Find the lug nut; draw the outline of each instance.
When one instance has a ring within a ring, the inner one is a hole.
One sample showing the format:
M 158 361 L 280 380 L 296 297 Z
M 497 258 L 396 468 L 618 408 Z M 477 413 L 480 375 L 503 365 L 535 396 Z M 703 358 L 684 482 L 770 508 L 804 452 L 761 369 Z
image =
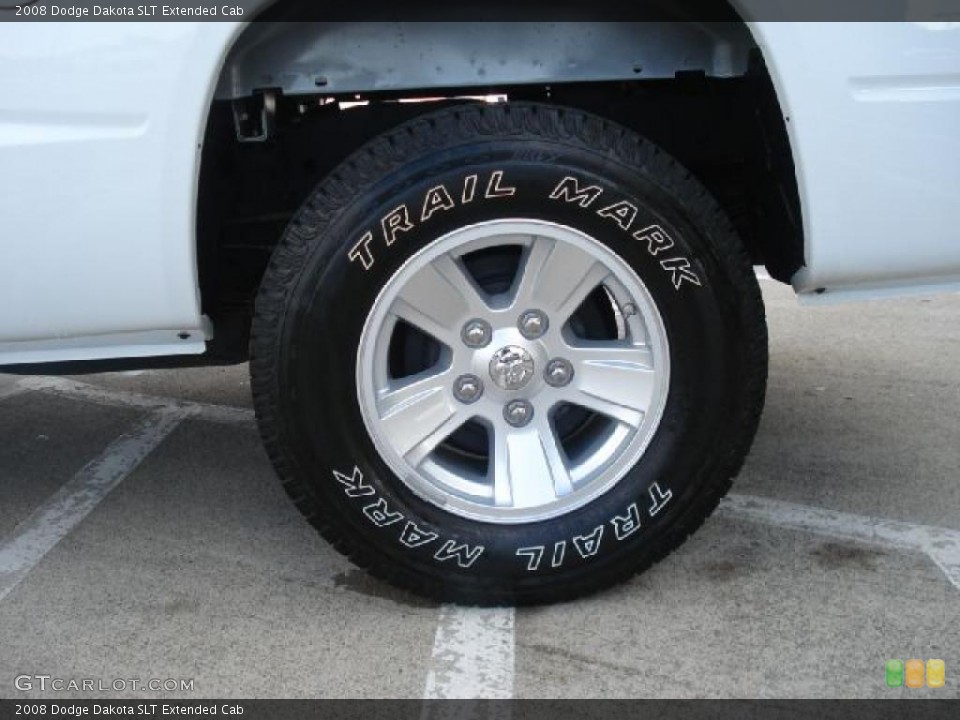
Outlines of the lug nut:
M 475 319 L 466 323 L 463 328 L 461 334 L 462 340 L 468 347 L 475 348 L 482 348 L 489 344 L 492 336 L 492 330 L 490 325 L 483 320 Z
M 548 318 L 544 313 L 538 310 L 528 310 L 520 315 L 518 322 L 518 328 L 523 336 L 528 339 L 534 339 L 538 338 L 544 334 L 548 327 Z
M 544 380 L 553 387 L 562 387 L 568 385 L 572 380 L 574 373 L 574 369 L 570 362 L 562 358 L 556 358 L 548 362 L 544 375 Z
M 512 427 L 522 427 L 528 424 L 533 417 L 534 409 L 532 405 L 526 400 L 513 400 L 506 405 L 503 412 L 504 418 Z
M 455 380 L 453 392 L 457 400 L 465 404 L 470 404 L 476 401 L 482 396 L 483 390 L 483 385 L 481 380 L 476 376 L 467 374 L 459 377 Z

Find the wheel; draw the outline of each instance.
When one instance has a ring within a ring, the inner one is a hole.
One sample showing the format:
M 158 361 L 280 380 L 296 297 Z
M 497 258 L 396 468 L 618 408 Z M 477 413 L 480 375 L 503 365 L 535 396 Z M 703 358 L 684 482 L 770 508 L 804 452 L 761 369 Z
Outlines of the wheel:
M 354 562 L 389 582 L 438 599 L 480 604 L 539 603 L 574 598 L 630 577 L 677 547 L 715 509 L 748 452 L 762 407 L 766 377 L 766 331 L 759 289 L 747 255 L 720 209 L 691 175 L 654 145 L 614 124 L 578 111 L 542 105 L 509 103 L 451 108 L 412 121 L 365 145 L 321 183 L 296 216 L 275 252 L 257 298 L 251 345 L 252 384 L 262 437 L 286 489 L 314 526 Z

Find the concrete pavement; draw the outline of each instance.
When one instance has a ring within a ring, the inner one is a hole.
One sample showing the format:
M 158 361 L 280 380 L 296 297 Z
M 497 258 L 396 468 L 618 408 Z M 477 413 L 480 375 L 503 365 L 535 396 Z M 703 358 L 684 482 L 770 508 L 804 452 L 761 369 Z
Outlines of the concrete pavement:
M 907 543 L 883 542 L 864 531 L 885 520 L 960 532 L 960 295 L 802 309 L 787 287 L 763 282 L 771 330 L 771 372 L 767 407 L 754 449 L 733 491 L 737 496 L 676 554 L 626 585 L 576 603 L 482 616 L 437 606 L 386 587 L 344 561 L 301 519 L 276 482 L 252 423 L 246 368 L 120 373 L 18 385 L 18 378 L 0 378 L 0 697 L 419 697 L 458 692 L 523 697 L 960 697 L 960 590 L 930 557 Z M 193 679 L 193 691 L 168 693 L 126 689 L 105 693 L 18 691 L 13 680 L 22 674 L 74 678 Z M 945 659 L 948 683 L 943 689 L 891 690 L 884 686 L 885 659 Z M 200 403 L 166 426 L 143 429 L 167 405 L 124 393 Z M 798 528 L 789 515 L 795 507 L 832 512 L 823 523 Z M 772 501 L 760 523 L 737 509 L 752 496 Z M 89 508 L 62 496 L 80 487 Z M 119 446 L 128 464 L 115 462 Z

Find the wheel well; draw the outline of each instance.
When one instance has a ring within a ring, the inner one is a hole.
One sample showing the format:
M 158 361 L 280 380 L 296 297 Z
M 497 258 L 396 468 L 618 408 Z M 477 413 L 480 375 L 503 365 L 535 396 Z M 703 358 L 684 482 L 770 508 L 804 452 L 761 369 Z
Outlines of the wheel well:
M 244 359 L 254 298 L 269 258 L 290 218 L 321 179 L 357 148 L 386 130 L 443 104 L 485 101 L 537 100 L 585 110 L 614 120 L 656 142 L 698 177 L 721 203 L 758 264 L 765 264 L 773 277 L 786 282 L 803 263 L 803 241 L 797 185 L 784 120 L 759 49 L 749 46 L 741 61 L 724 39 L 691 63 L 692 54 L 664 52 L 656 63 L 647 63 L 648 72 L 623 72 L 617 63 L 596 71 L 600 80 L 524 76 L 521 68 L 512 74 L 524 82 L 480 82 L 495 76 L 496 57 L 474 58 L 488 72 L 468 78 L 463 67 L 452 76 L 471 83 L 457 86 L 403 84 L 380 90 L 375 75 L 367 75 L 368 90 L 357 84 L 356 63 L 343 62 L 341 77 L 328 72 L 323 86 L 289 76 L 282 80 L 284 68 L 302 67 L 288 60 L 314 48 L 302 33 L 294 45 L 299 52 L 279 53 L 285 42 L 264 23 L 254 23 L 253 37 L 242 35 L 230 55 L 209 115 L 202 154 L 197 215 L 198 266 L 203 312 L 213 320 L 216 334 L 209 353 L 230 362 Z M 743 38 L 746 27 L 731 30 L 725 22 L 722 38 Z M 272 50 L 263 52 L 264 37 L 271 38 Z M 262 83 L 238 81 L 239 77 L 260 78 Z M 245 72 L 236 64 L 241 57 L 248 59 Z M 278 63 L 274 72 L 267 72 L 264 62 Z M 390 54 L 386 51 L 380 62 L 390 64 Z M 318 37 L 331 38 L 326 27 Z M 632 55 L 611 52 L 622 60 Z

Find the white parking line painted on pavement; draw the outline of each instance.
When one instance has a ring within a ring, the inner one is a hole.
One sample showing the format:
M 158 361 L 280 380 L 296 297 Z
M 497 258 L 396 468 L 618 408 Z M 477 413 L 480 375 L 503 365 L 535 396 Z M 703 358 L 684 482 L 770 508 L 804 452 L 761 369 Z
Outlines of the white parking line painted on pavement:
M 18 384 L 26 389 L 83 400 L 102 405 L 126 407 L 151 410 L 176 405 L 176 401 L 120 390 L 111 389 L 58 377 L 44 376 L 30 376 L 21 379 Z
M 515 612 L 513 608 L 482 608 L 445 605 L 441 609 L 424 695 L 424 699 L 510 699 L 514 695 Z
M 721 503 L 720 512 L 729 516 L 776 526 L 908 551 L 922 552 L 928 555 L 956 588 L 960 590 L 960 531 L 943 528 L 840 512 L 761 497 L 732 494 Z
M 515 614 L 512 608 L 467 608 L 443 606 L 438 626 L 424 695 L 425 699 L 507 699 L 513 696 L 515 639 Z M 960 531 L 839 512 L 760 497 L 732 494 L 720 505 L 720 513 L 730 517 L 849 540 L 927 554 L 946 575 L 951 583 L 960 590 Z
M 255 418 L 253 411 L 249 409 L 166 398 L 99 386 L 59 377 L 48 376 L 25 377 L 18 382 L 19 387 L 31 390 L 44 392 L 103 405 L 152 409 L 168 407 L 176 407 L 190 410 L 194 414 L 213 422 L 231 425 L 248 425 L 254 422 Z
M 130 431 L 112 442 L 99 456 L 89 463 L 17 527 L 0 545 L 0 602 L 16 587 L 48 552 L 74 528 L 162 442 L 192 410 L 188 409 L 163 407 L 146 416 Z

